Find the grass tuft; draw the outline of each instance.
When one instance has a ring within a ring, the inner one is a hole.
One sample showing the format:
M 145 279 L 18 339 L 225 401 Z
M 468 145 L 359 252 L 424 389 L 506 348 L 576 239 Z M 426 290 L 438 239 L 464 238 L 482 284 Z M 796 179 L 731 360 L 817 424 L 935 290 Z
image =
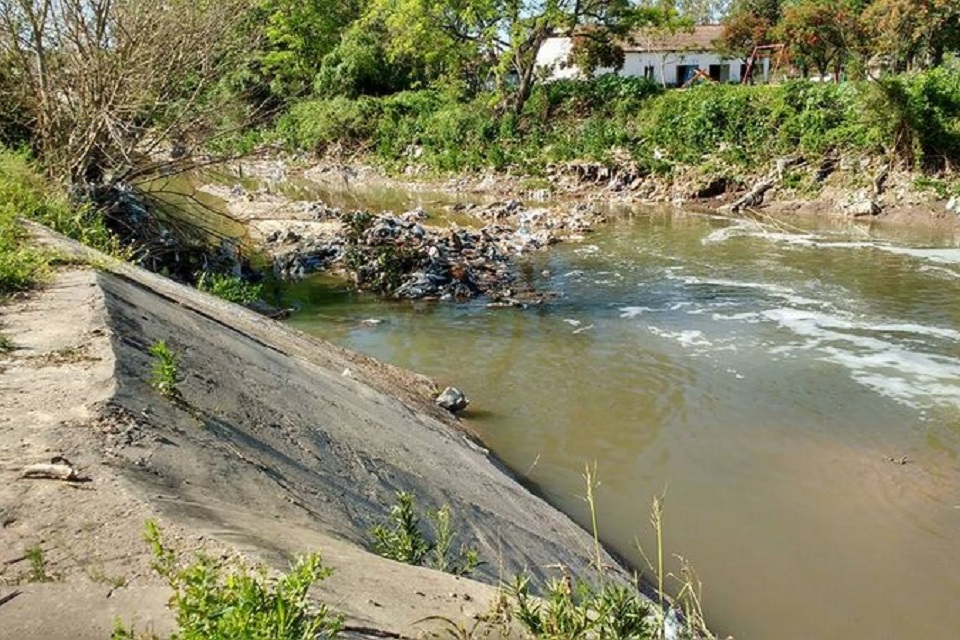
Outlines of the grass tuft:
M 29 582 L 52 582 L 52 577 L 47 573 L 46 566 L 46 560 L 43 548 L 39 545 L 35 545 L 25 550 L 25 555 L 30 565 Z

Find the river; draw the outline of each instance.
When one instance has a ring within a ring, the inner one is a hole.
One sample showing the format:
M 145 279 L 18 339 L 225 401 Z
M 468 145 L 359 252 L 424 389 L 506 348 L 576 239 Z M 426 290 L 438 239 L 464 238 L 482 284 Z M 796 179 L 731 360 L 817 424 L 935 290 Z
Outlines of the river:
M 637 544 L 655 552 L 649 513 L 653 496 L 665 493 L 665 551 L 685 557 L 700 574 L 706 618 L 717 632 L 745 640 L 774 639 L 955 638 L 960 625 L 960 250 L 960 238 L 933 231 L 905 231 L 826 222 L 771 224 L 655 209 L 626 209 L 583 243 L 563 245 L 530 259 L 523 276 L 558 296 L 540 308 L 491 310 L 484 305 L 383 302 L 323 277 L 287 287 L 283 302 L 300 306 L 289 322 L 300 329 L 460 387 L 473 400 L 466 419 L 498 456 L 539 487 L 548 499 L 586 525 L 589 521 L 582 475 L 585 463 L 597 463 L 599 528 L 603 541 L 643 567 Z

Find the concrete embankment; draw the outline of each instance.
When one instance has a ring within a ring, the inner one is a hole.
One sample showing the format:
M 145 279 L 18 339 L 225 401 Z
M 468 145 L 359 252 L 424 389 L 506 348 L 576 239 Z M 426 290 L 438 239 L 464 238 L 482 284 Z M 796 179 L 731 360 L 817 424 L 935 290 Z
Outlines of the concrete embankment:
M 522 571 L 542 580 L 563 564 L 575 575 L 590 576 L 591 537 L 572 521 L 521 486 L 462 426 L 431 403 L 436 388 L 430 381 L 304 335 L 244 309 L 124 264 L 101 271 L 83 269 L 60 272 L 48 287 L 3 308 L 2 331 L 18 348 L 0 358 L 0 554 L 0 598 L 22 592 L 0 605 L 0 629 L 10 638 L 103 638 L 115 615 L 132 616 L 162 632 L 171 625 L 163 588 L 149 570 L 149 555 L 141 537 L 144 520 L 155 517 L 176 543 L 189 551 L 203 546 L 223 554 L 240 553 L 284 569 L 292 556 L 319 549 L 334 572 L 319 593 L 354 626 L 415 637 L 415 621 L 434 614 L 465 621 L 488 610 L 499 581 Z M 368 553 L 371 527 L 382 520 L 398 489 L 412 492 L 423 507 L 451 506 L 463 543 L 477 547 L 485 563 L 474 573 L 477 582 L 389 561 Z M 182 402 L 165 400 L 151 388 L 149 347 L 162 339 L 180 356 Z M 48 461 L 55 456 L 67 458 L 89 482 L 75 485 L 56 481 L 19 479 L 25 465 Z M 41 547 L 52 584 L 30 584 L 26 548 Z

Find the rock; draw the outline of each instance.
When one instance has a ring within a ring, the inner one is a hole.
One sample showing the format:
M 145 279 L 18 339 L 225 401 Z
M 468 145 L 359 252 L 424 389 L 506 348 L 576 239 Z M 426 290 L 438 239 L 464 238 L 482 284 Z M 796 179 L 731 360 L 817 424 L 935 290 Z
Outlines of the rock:
M 441 407 L 451 412 L 455 413 L 464 410 L 470 403 L 469 399 L 459 390 L 453 387 L 448 387 L 436 398 L 436 404 Z
M 960 215 L 960 197 L 955 196 L 950 198 L 946 204 L 946 208 L 947 212 L 956 215 Z
M 841 204 L 841 210 L 844 215 L 854 217 L 875 216 L 880 214 L 882 210 L 880 206 L 866 191 L 861 189 L 849 197 L 846 201 Z

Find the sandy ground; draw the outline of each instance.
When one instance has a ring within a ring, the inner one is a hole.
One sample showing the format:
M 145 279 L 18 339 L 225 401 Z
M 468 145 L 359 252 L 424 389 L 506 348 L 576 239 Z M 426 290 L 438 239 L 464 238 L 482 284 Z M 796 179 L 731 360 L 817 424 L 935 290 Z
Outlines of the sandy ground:
M 132 267 L 116 265 L 109 271 L 80 270 L 61 271 L 47 288 L 3 308 L 0 329 L 18 348 L 0 360 L 0 638 L 104 638 L 116 615 L 164 633 L 171 623 L 165 587 L 149 571 L 149 557 L 141 536 L 145 519 L 156 519 L 177 547 L 189 552 L 203 547 L 221 555 L 239 552 L 283 569 L 295 555 L 318 550 L 335 573 L 319 589 L 326 602 L 347 615 L 349 625 L 413 638 L 441 622 L 415 622 L 436 615 L 467 623 L 488 610 L 497 596 L 496 584 L 522 570 L 544 579 L 561 563 L 577 575 L 590 576 L 590 537 L 565 516 L 523 488 L 454 419 L 431 404 L 435 387 L 426 379 L 339 349 L 242 309 Z M 370 527 L 382 520 L 397 490 L 410 490 L 424 506 L 451 505 L 464 542 L 477 547 L 485 563 L 474 576 L 479 582 L 399 564 L 368 553 Z M 162 339 L 180 355 L 182 403 L 166 400 L 151 389 L 149 346 Z M 54 456 L 66 456 L 89 482 L 75 483 L 19 478 L 23 465 L 47 461 Z M 43 550 L 44 571 L 53 581 L 37 583 L 25 551 L 38 545 Z

